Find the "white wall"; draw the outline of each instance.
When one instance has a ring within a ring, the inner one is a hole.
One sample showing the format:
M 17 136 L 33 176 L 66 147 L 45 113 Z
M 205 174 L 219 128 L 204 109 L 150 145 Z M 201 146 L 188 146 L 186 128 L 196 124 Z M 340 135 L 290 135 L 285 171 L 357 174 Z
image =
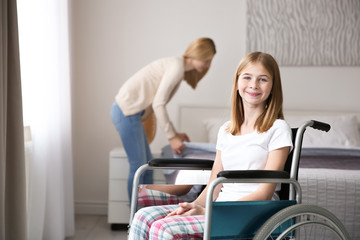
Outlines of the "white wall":
M 232 78 L 238 63 L 245 54 L 246 26 L 246 0 L 232 0 L 221 1 L 215 0 L 150 0 L 74 0 L 70 2 L 71 12 L 71 24 L 73 99 L 74 184 L 76 212 L 105 213 L 108 194 L 108 154 L 111 149 L 120 145 L 120 139 L 111 123 L 110 110 L 115 95 L 125 80 L 141 67 L 157 58 L 182 54 L 189 43 L 196 38 L 206 36 L 214 39 L 218 51 L 208 74 L 194 91 L 184 83 L 174 98 L 168 105 L 168 110 L 176 127 L 178 123 L 177 107 L 181 105 L 205 105 L 226 106 L 229 102 Z M 360 67 L 281 67 L 285 101 L 284 105 L 285 109 L 338 110 L 360 111 L 359 96 L 357 92 L 360 88 Z M 151 147 L 155 152 L 167 142 L 162 131 L 158 129 L 157 135 Z

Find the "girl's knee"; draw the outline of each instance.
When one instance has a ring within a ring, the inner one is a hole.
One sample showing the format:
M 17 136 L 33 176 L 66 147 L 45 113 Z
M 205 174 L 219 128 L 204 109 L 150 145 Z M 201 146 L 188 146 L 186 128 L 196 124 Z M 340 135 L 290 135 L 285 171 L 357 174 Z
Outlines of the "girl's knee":
M 202 239 L 204 230 L 204 216 L 191 216 L 189 217 L 174 217 L 161 219 L 154 222 L 151 226 L 149 230 L 149 238 L 153 240 L 168 239 Z
M 150 218 L 151 214 L 148 214 L 152 211 L 149 209 L 148 208 L 150 207 L 143 207 L 145 208 L 141 208 L 135 213 L 134 218 L 134 220 L 139 220 L 143 221 L 147 219 L 148 218 Z
M 148 228 L 153 227 L 158 230 L 160 223 L 161 225 L 161 220 L 166 220 L 165 216 L 172 211 L 178 206 L 176 205 L 168 205 L 166 206 L 159 206 L 145 207 L 138 210 L 135 215 L 131 224 L 130 231 L 131 235 L 144 236 L 142 237 L 148 236 L 152 237 L 152 234 L 149 234 L 150 230 L 151 229 Z M 153 224 L 160 220 L 159 224 L 157 224 Z M 157 238 L 152 238 L 155 239 Z
M 148 232 L 151 221 L 151 217 L 147 208 L 140 208 L 135 214 L 132 222 L 130 228 L 129 234 L 129 238 L 127 239 L 147 239 L 148 235 Z
M 167 222 L 168 219 L 164 218 L 166 219 L 161 219 L 154 222 L 151 226 L 149 232 L 149 237 L 151 240 L 164 239 L 173 239 L 174 237 L 174 235 L 168 225 Z
M 145 222 L 150 225 L 153 222 L 161 218 L 164 218 L 167 214 L 171 212 L 173 208 L 170 207 L 172 206 L 149 206 L 151 207 L 146 207 L 139 209 L 136 213 L 134 217 L 134 221 L 138 221 Z

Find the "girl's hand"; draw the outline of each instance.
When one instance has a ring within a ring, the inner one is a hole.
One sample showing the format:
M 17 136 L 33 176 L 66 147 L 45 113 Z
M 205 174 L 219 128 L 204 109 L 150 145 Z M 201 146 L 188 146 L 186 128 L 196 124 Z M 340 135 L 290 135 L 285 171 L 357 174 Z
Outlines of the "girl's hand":
M 166 217 L 181 216 L 189 216 L 200 215 L 204 215 L 205 213 L 205 208 L 197 204 L 193 203 L 189 203 L 185 202 L 186 203 L 179 203 L 179 208 L 168 214 Z

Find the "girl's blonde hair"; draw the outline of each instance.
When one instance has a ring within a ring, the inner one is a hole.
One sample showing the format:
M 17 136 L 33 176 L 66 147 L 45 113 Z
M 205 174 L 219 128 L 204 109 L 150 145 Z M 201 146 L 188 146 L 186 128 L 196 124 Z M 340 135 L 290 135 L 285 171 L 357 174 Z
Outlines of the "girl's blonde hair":
M 238 79 L 242 72 L 245 67 L 250 63 L 261 63 L 264 67 L 272 76 L 273 84 L 271 92 L 267 100 L 266 106 L 264 111 L 257 119 L 255 123 L 255 127 L 259 133 L 265 132 L 271 128 L 273 124 L 276 119 L 284 119 L 282 107 L 283 102 L 283 98 L 281 82 L 280 71 L 278 65 L 276 61 L 271 55 L 261 52 L 252 52 L 243 58 L 239 64 L 233 81 L 231 104 L 231 122 L 226 130 L 233 135 L 240 133 L 240 128 L 244 120 L 244 112 L 242 99 L 238 92 Z
M 190 43 L 190 44 L 183 55 L 184 58 L 190 58 L 203 61 L 211 60 L 216 53 L 216 48 L 214 43 L 212 39 L 208 38 L 199 38 Z M 184 80 L 194 89 L 195 89 L 198 83 L 204 76 L 207 73 L 208 69 L 207 69 L 200 73 L 194 69 L 194 70 L 189 71 L 185 72 L 184 76 Z

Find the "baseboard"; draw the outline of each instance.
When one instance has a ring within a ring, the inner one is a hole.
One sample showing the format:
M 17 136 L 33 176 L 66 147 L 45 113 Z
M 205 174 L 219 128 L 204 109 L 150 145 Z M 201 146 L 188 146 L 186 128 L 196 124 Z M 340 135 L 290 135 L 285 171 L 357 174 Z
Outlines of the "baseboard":
M 108 207 L 108 203 L 106 202 L 100 202 L 82 201 L 76 201 L 75 204 L 75 214 L 95 215 L 107 215 Z

